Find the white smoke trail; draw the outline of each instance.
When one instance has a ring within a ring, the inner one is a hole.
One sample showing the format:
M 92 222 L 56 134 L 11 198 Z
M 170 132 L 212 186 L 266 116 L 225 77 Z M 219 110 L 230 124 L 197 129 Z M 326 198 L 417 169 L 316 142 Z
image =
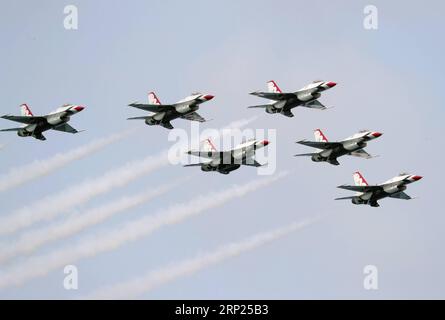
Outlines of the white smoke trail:
M 58 169 L 67 165 L 72 162 L 88 156 L 102 149 L 107 146 L 120 140 L 130 135 L 135 130 L 127 130 L 120 133 L 113 134 L 109 136 L 95 140 L 87 144 L 63 153 L 56 154 L 50 158 L 42 160 L 38 160 L 20 167 L 13 168 L 7 173 L 0 177 L 0 192 L 8 190 L 51 173 Z
M 221 131 L 225 130 L 226 129 L 238 129 L 246 126 L 255 121 L 260 117 L 258 116 L 253 116 L 250 118 L 237 120 L 230 123 L 222 128 Z
M 119 168 L 111 170 L 100 177 L 87 180 L 75 186 L 70 187 L 54 195 L 45 198 L 33 204 L 29 205 L 17 210 L 11 214 L 0 218 L 0 235 L 10 234 L 22 229 L 28 227 L 37 222 L 50 220 L 57 216 L 78 205 L 85 203 L 95 197 L 110 191 L 115 188 L 122 187 L 135 180 L 160 168 L 169 164 L 168 150 L 164 150 L 155 156 L 149 156 L 141 160 L 133 161 Z M 245 121 L 234 123 L 240 125 L 244 125 Z M 234 127 L 232 122 L 231 126 Z
M 205 268 L 219 263 L 265 245 L 271 242 L 279 239 L 291 233 L 301 229 L 317 221 L 317 219 L 311 219 L 299 223 L 295 222 L 290 225 L 252 236 L 242 241 L 227 244 L 220 247 L 214 251 L 194 257 L 148 273 L 140 277 L 121 283 L 99 289 L 84 298 L 86 299 L 129 299 L 134 298 L 157 287 L 164 285 L 178 278 L 189 276 Z
M 32 225 L 37 222 L 50 220 L 55 217 L 78 205 L 85 203 L 95 197 L 110 191 L 115 188 L 124 186 L 132 181 L 168 164 L 165 153 L 162 153 L 156 156 L 149 156 L 141 160 L 131 162 L 119 168 L 111 170 L 100 177 L 87 180 L 82 183 L 68 188 L 54 195 L 50 196 L 17 210 L 8 216 L 0 218 L 0 235 L 9 234 Z
M 178 223 L 190 217 L 198 215 L 206 210 L 220 206 L 235 198 L 241 197 L 262 187 L 267 186 L 286 175 L 288 173 L 283 173 L 276 176 L 254 180 L 243 185 L 237 185 L 221 191 L 198 197 L 188 202 L 180 204 L 174 205 L 166 210 L 162 210 L 156 214 L 143 217 L 129 222 L 115 230 L 112 230 L 100 236 L 95 236 L 94 239 L 87 238 L 74 245 L 65 247 L 45 255 L 33 257 L 24 263 L 16 266 L 8 272 L 5 270 L 0 275 L 0 288 L 21 284 L 28 280 L 38 277 L 44 276 L 50 272 L 80 259 L 94 256 L 100 253 L 111 251 L 127 243 L 148 235 L 164 226 Z
M 98 207 L 90 209 L 80 214 L 74 215 L 66 220 L 48 225 L 36 230 L 32 230 L 26 233 L 17 240 L 7 244 L 2 245 L 0 249 L 0 264 L 16 256 L 22 254 L 30 254 L 40 247 L 48 243 L 71 236 L 84 230 L 90 227 L 100 223 L 113 216 L 140 205 L 152 199 L 165 193 L 184 182 L 187 179 L 181 179 L 176 182 L 158 187 L 153 187 L 140 193 L 119 199 Z

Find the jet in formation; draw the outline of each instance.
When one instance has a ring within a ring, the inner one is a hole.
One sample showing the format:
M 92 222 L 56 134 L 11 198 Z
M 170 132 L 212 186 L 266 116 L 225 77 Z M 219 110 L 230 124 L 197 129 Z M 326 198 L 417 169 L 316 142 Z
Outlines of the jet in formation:
M 237 170 L 242 165 L 256 167 L 263 166 L 254 159 L 256 150 L 264 147 L 269 144 L 269 140 L 254 140 L 256 139 L 249 140 L 240 144 L 232 150 L 224 151 L 217 151 L 210 139 L 206 139 L 200 143 L 199 151 L 187 151 L 188 154 L 200 157 L 211 159 L 210 161 L 193 164 L 185 165 L 185 167 L 200 166 L 202 171 L 208 172 L 209 171 L 217 171 L 222 174 L 228 174 L 232 171 Z
M 324 134 L 319 128 L 314 131 L 315 141 L 309 141 L 305 140 L 297 141 L 297 143 L 318 149 L 315 152 L 295 155 L 296 156 L 310 156 L 313 162 L 327 162 L 334 165 L 339 165 L 337 158 L 346 155 L 354 156 L 368 159 L 373 157 L 363 149 L 367 146 L 367 142 L 380 137 L 383 133 L 364 130 L 349 137 L 341 141 L 335 142 L 329 142 Z
M 1 131 L 16 131 L 19 137 L 25 137 L 31 136 L 39 140 L 47 140 L 42 133 L 48 130 L 55 130 L 74 134 L 80 132 L 68 124 L 71 116 L 78 113 L 84 109 L 83 106 L 67 104 L 60 107 L 47 115 L 39 116 L 34 116 L 30 109 L 25 103 L 20 106 L 21 116 L 5 115 L 1 117 L 1 118 L 25 124 L 24 126 L 18 128 L 2 129 Z
M 360 172 L 355 172 L 353 175 L 355 186 L 347 185 L 342 185 L 337 187 L 339 188 L 354 191 L 356 191 L 356 195 L 348 197 L 337 198 L 334 200 L 341 200 L 350 199 L 353 204 L 368 204 L 373 207 L 379 207 L 378 200 L 388 197 L 398 199 L 410 200 L 412 198 L 404 192 L 407 188 L 407 185 L 423 178 L 418 175 L 414 175 L 403 173 L 381 184 L 375 185 L 369 185 Z
M 180 118 L 192 121 L 205 122 L 206 120 L 196 112 L 199 108 L 200 104 L 208 101 L 214 98 L 214 95 L 207 94 L 195 93 L 173 104 L 168 105 L 162 104 L 153 91 L 148 94 L 148 104 L 141 104 L 137 102 L 130 104 L 129 106 L 155 113 L 152 115 L 128 118 L 128 120 L 140 119 L 145 121 L 146 125 L 160 125 L 168 129 L 174 129 L 170 122 L 175 119 Z
M 253 92 L 249 94 L 253 95 L 271 100 L 270 103 L 262 105 L 251 106 L 248 108 L 264 108 L 266 112 L 272 114 L 279 113 L 288 117 L 293 117 L 294 115 L 290 110 L 298 106 L 323 110 L 327 108 L 322 103 L 317 100 L 321 95 L 322 92 L 336 86 L 336 82 L 315 81 L 307 85 L 298 91 L 289 93 L 283 93 L 274 80 L 271 81 L 267 82 L 268 92 Z

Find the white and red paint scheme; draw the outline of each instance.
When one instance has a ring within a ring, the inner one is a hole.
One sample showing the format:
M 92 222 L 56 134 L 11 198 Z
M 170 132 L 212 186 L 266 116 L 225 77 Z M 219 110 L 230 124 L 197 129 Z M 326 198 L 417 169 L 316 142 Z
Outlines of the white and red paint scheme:
M 404 192 L 407 188 L 407 185 L 420 180 L 422 176 L 403 173 L 380 184 L 376 185 L 369 185 L 363 176 L 360 172 L 353 173 L 354 185 L 342 185 L 337 187 L 339 188 L 357 192 L 354 196 L 338 198 L 334 200 L 344 200 L 349 199 L 354 204 L 367 204 L 373 207 L 379 207 L 378 200 L 388 197 L 398 199 L 409 200 L 412 198 Z
M 232 150 L 224 151 L 218 151 L 210 139 L 205 139 L 200 144 L 199 150 L 195 151 L 188 151 L 188 154 L 200 157 L 211 159 L 210 161 L 200 163 L 185 165 L 187 167 L 196 166 L 200 166 L 203 171 L 207 172 L 212 171 L 216 171 L 223 174 L 227 174 L 237 169 L 242 165 L 257 167 L 263 166 L 254 159 L 255 153 L 257 149 L 265 147 L 269 144 L 269 140 L 254 140 L 256 139 L 249 140 L 240 144 Z
M 288 117 L 293 117 L 292 109 L 299 106 L 304 107 L 322 110 L 327 108 L 320 102 L 317 99 L 321 97 L 321 93 L 336 86 L 336 83 L 331 81 L 315 81 L 294 92 L 288 93 L 282 92 L 275 80 L 271 80 L 267 82 L 268 93 L 259 91 L 253 92 L 251 94 L 259 97 L 269 99 L 270 103 L 262 105 L 251 106 L 248 108 L 264 108 L 267 113 L 273 114 L 277 113 L 282 114 Z
M 48 130 L 53 130 L 71 133 L 77 133 L 79 132 L 68 124 L 72 115 L 77 114 L 86 108 L 80 105 L 66 104 L 58 108 L 54 111 L 46 115 L 40 116 L 34 116 L 30 108 L 27 104 L 22 104 L 20 107 L 21 116 L 5 115 L 1 117 L 1 118 L 25 124 L 24 126 L 19 128 L 3 129 L 1 131 L 16 131 L 20 137 L 26 137 L 31 136 L 39 140 L 46 140 L 42 133 Z
M 154 92 L 149 92 L 148 97 L 148 104 L 143 104 L 136 102 L 129 105 L 129 106 L 155 113 L 152 115 L 128 118 L 129 120 L 133 120 L 137 119 L 144 120 L 147 125 L 160 125 L 168 129 L 174 129 L 170 122 L 175 119 L 180 118 L 192 121 L 204 122 L 207 121 L 196 112 L 199 108 L 199 105 L 205 102 L 212 100 L 215 96 L 208 94 L 194 93 L 187 97 L 173 104 L 168 105 L 162 104 L 157 96 Z
M 311 147 L 316 148 L 314 152 L 310 153 L 300 154 L 294 156 L 310 156 L 314 162 L 327 162 L 334 165 L 339 165 L 337 158 L 346 155 L 354 156 L 368 159 L 373 157 L 364 150 L 368 142 L 377 138 L 383 134 L 379 132 L 365 130 L 357 133 L 343 140 L 335 142 L 329 142 L 326 136 L 321 129 L 316 129 L 314 132 L 315 141 L 308 141 L 306 140 L 296 141 L 300 144 Z

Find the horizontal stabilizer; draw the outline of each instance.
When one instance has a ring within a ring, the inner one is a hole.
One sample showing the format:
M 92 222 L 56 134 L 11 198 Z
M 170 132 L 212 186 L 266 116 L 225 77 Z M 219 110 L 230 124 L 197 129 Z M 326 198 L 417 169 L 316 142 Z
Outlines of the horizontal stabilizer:
M 357 197 L 353 196 L 347 196 L 349 197 L 344 197 L 336 198 L 333 200 L 351 200 Z
M 296 154 L 294 155 L 295 157 L 300 156 L 313 156 L 319 154 L 317 153 L 306 153 L 302 154 Z
M 201 162 L 203 163 L 197 163 L 184 165 L 184 167 L 193 167 L 200 166 L 208 164 L 209 163 L 205 163 Z
M 1 129 L 0 132 L 17 131 L 18 131 L 24 128 L 11 128 L 9 129 Z
M 144 120 L 152 117 L 150 116 L 138 116 L 140 117 L 135 117 L 127 118 L 127 120 Z
M 263 104 L 265 105 L 260 105 L 250 106 L 247 108 L 266 108 L 272 106 L 269 104 Z

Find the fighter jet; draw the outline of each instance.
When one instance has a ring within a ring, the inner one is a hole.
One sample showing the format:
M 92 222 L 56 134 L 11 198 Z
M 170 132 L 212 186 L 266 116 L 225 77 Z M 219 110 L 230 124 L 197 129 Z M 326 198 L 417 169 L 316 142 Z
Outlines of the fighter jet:
M 291 118 L 295 115 L 291 111 L 291 109 L 299 106 L 304 107 L 323 110 L 327 108 L 317 100 L 321 95 L 322 92 L 336 86 L 336 82 L 314 81 L 296 92 L 288 93 L 283 93 L 274 80 L 267 82 L 268 92 L 252 92 L 251 95 L 253 95 L 271 100 L 270 103 L 262 105 L 251 106 L 248 108 L 265 108 L 265 111 L 270 114 L 279 113 Z
M 137 102 L 130 104 L 129 106 L 155 113 L 154 115 L 145 116 L 128 118 L 128 120 L 140 119 L 145 120 L 146 125 L 160 125 L 168 129 L 174 129 L 170 122 L 171 121 L 177 118 L 181 118 L 192 121 L 205 122 L 206 120 L 197 113 L 200 104 L 208 101 L 214 98 L 214 96 L 209 94 L 194 93 L 176 103 L 168 105 L 161 104 L 159 100 L 154 92 L 150 92 L 148 95 L 148 104 L 141 104 Z
M 20 106 L 21 112 L 21 116 L 5 115 L 1 117 L 1 118 L 25 124 L 25 125 L 19 128 L 3 129 L 1 131 L 16 131 L 19 137 L 25 137 L 31 136 L 39 140 L 46 140 L 42 133 L 50 129 L 74 134 L 80 132 L 68 124 L 71 116 L 78 113 L 84 109 L 84 106 L 67 104 L 63 105 L 47 115 L 39 116 L 34 116 L 27 104 L 23 104 Z
M 379 207 L 378 200 L 388 197 L 398 199 L 408 200 L 412 198 L 403 191 L 408 187 L 406 185 L 422 179 L 422 176 L 403 173 L 379 185 L 369 185 L 360 172 L 355 172 L 353 175 L 355 186 L 345 185 L 338 186 L 338 188 L 354 191 L 356 191 L 356 195 L 354 196 L 339 198 L 334 199 L 337 200 L 341 200 L 350 199 L 353 204 L 368 204 L 373 207 Z
M 237 170 L 242 165 L 257 167 L 263 166 L 253 158 L 257 149 L 265 147 L 269 144 L 269 140 L 249 140 L 238 145 L 235 149 L 227 151 L 217 151 L 210 139 L 207 139 L 201 142 L 200 147 L 198 151 L 188 151 L 187 154 L 211 159 L 210 161 L 193 164 L 185 165 L 185 167 L 200 166 L 202 171 L 208 172 L 209 171 L 217 171 L 222 174 L 228 174 L 232 171 Z
M 317 162 L 327 162 L 334 165 L 339 165 L 337 158 L 344 155 L 354 156 L 368 159 L 373 157 L 363 149 L 367 146 L 367 142 L 380 137 L 383 133 L 365 130 L 359 132 L 341 141 L 335 142 L 328 142 L 327 138 L 319 128 L 314 131 L 315 140 L 314 142 L 305 140 L 297 141 L 297 143 L 311 147 L 317 148 L 316 152 L 312 153 L 298 154 L 294 156 L 311 156 L 312 161 Z

